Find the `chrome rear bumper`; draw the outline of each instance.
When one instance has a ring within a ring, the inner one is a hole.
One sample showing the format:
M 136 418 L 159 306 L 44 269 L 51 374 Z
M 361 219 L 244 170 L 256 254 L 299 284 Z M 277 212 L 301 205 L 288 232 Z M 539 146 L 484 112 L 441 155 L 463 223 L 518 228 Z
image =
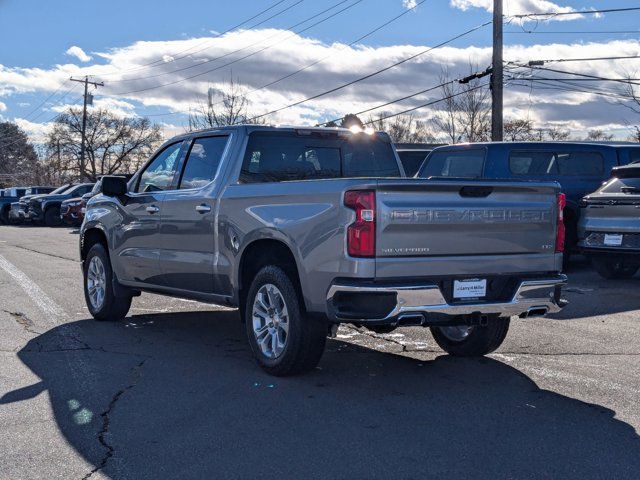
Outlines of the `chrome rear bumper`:
M 406 286 L 369 284 L 332 284 L 327 295 L 327 305 L 329 318 L 334 322 L 373 324 L 426 324 L 431 316 L 481 316 L 497 314 L 503 316 L 539 316 L 560 311 L 564 305 L 560 298 L 561 288 L 567 281 L 567 277 L 560 274 L 552 277 L 522 280 L 510 301 L 494 302 L 458 302 L 451 304 L 447 302 L 439 287 L 435 284 L 410 285 Z M 352 315 L 344 315 L 335 307 L 334 298 L 340 292 L 363 294 L 373 294 L 371 298 L 375 302 L 375 294 L 384 295 L 395 294 L 394 306 L 385 315 L 374 318 L 359 318 Z

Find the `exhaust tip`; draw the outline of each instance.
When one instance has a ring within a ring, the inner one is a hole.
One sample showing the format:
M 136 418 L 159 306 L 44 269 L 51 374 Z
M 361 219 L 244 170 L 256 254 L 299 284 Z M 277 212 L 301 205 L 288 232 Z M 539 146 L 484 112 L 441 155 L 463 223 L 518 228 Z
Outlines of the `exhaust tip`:
M 421 326 L 425 323 L 425 318 L 423 314 L 417 313 L 415 314 L 407 314 L 401 315 L 398 319 L 398 326 Z

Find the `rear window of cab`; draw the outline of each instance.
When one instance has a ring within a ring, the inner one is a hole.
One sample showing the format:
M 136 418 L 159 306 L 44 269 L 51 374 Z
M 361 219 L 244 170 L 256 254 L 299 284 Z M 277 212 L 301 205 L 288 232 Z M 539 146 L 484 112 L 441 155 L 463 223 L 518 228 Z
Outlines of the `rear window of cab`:
M 436 177 L 480 178 L 483 176 L 486 150 L 482 148 L 474 149 L 446 150 L 433 151 L 427 158 L 420 171 L 418 176 L 423 178 Z

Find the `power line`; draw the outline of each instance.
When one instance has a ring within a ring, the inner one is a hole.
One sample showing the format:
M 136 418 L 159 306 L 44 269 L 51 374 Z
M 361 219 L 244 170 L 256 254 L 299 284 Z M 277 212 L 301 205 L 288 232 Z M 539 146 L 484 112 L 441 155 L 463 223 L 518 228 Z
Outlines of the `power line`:
M 604 81 L 614 81 L 627 84 L 634 85 L 640 85 L 640 83 L 632 81 L 614 79 L 610 79 L 603 77 L 599 76 L 580 73 L 561 70 L 554 69 L 545 67 L 536 66 L 532 66 L 518 65 L 524 68 L 529 68 L 533 70 L 540 70 L 563 74 L 572 75 L 592 79 Z
M 526 80 L 515 79 L 510 85 L 535 88 L 550 90 L 565 91 L 579 93 L 583 93 L 591 95 L 595 95 L 613 98 L 630 99 L 633 97 L 622 94 L 609 92 L 586 90 L 575 87 L 571 88 L 561 85 L 551 85 L 544 81 L 538 81 L 534 79 L 530 81 Z M 535 87 L 533 84 L 534 82 L 544 86 L 544 88 L 540 87 Z M 519 81 L 529 82 L 520 84 Z
M 120 80 L 113 80 L 112 83 L 124 83 L 150 79 L 164 76 L 198 67 L 227 57 L 245 50 L 252 47 L 260 44 L 272 38 L 279 36 L 281 32 L 276 33 L 245 46 L 231 51 L 219 56 L 207 59 L 194 64 L 185 66 L 168 71 L 165 71 L 154 74 L 137 77 L 118 79 Z M 294 28 L 306 22 L 335 7 L 335 5 L 288 28 L 290 29 Z M 195 53 L 212 48 L 209 46 L 205 48 L 184 56 L 182 58 L 193 55 Z M 303 2 L 305 0 L 299 0 L 286 8 L 291 8 Z M 343 0 L 337 4 L 345 3 L 350 0 Z M 259 24 L 249 27 L 252 29 L 259 25 Z
M 640 55 L 631 55 L 627 56 L 619 56 L 597 57 L 573 58 L 549 59 L 537 60 L 533 60 L 528 62 L 516 61 L 507 61 L 506 64 L 516 63 L 526 63 L 530 66 L 534 66 L 539 65 L 545 63 L 558 63 L 571 62 L 594 61 L 623 60 L 628 59 L 640 59 Z
M 284 38 L 279 41 L 239 58 L 227 63 L 199 73 L 170 82 L 149 87 L 123 92 L 112 93 L 115 95 L 123 96 L 135 93 L 139 93 L 177 84 L 206 74 L 224 68 L 253 56 L 281 43 L 330 19 L 338 15 L 360 3 L 365 0 L 356 0 L 355 2 L 319 21 Z M 341 4 L 350 0 L 342 0 L 333 6 L 313 16 L 301 23 L 305 23 L 311 19 L 321 15 Z
M 204 50 L 211 47 L 207 47 L 191 52 L 191 50 L 197 48 L 214 39 L 221 37 L 242 26 L 272 9 L 286 1 L 287 0 L 280 0 L 272 5 L 240 23 L 196 45 L 190 47 L 181 51 L 175 56 L 167 62 L 162 58 L 128 69 L 122 70 L 118 70 L 101 74 L 101 76 L 106 76 L 142 70 L 147 68 L 151 68 L 173 62 Z M 284 13 L 305 0 L 301 0 L 248 28 L 252 29 Z M 185 52 L 190 52 L 189 55 Z
M 284 110 L 316 99 L 343 89 L 347 87 L 368 79 L 414 59 L 418 57 L 450 43 L 456 40 L 493 23 L 489 21 L 472 28 L 466 31 L 427 49 L 421 51 L 402 60 L 371 73 L 363 76 L 341 85 L 304 99 L 257 116 L 250 119 L 252 121 Z
M 391 105 L 417 96 L 443 87 L 446 85 L 454 83 L 460 81 L 457 79 L 455 79 L 420 91 L 376 106 L 354 113 L 356 115 L 361 115 L 383 107 Z M 336 122 L 342 119 L 342 116 L 322 123 L 317 124 L 317 126 L 322 126 L 326 125 L 330 123 Z
M 640 34 L 640 30 L 580 30 L 558 31 L 548 31 L 526 30 L 512 30 L 503 32 L 506 34 Z
M 343 50 L 356 44 L 394 22 L 414 10 L 419 6 L 428 0 L 420 0 L 413 8 L 405 9 L 399 14 L 354 40 L 347 44 Z M 294 76 L 316 65 L 317 65 L 334 56 L 334 54 L 330 54 L 326 56 L 277 79 L 254 89 L 248 91 L 246 95 L 250 95 L 255 92 L 262 90 Z M 149 116 L 164 116 L 189 113 L 190 109 L 185 111 L 180 111 L 146 115 Z M 214 106 L 219 104 L 223 101 L 219 101 L 211 105 Z
M 394 114 L 390 114 L 386 116 L 377 118 L 363 123 L 364 125 L 368 125 L 376 122 L 385 120 L 391 118 L 409 113 L 425 107 L 433 105 L 438 103 L 470 92 L 475 90 L 489 86 L 489 82 L 482 84 L 478 85 L 465 90 L 442 98 L 428 102 Z
M 578 11 L 556 12 L 535 13 L 531 13 L 512 15 L 505 17 L 508 18 L 528 18 L 544 16 L 549 17 L 572 15 L 601 14 L 599 13 L 616 13 L 632 11 L 636 11 L 640 10 L 640 7 L 630 7 L 626 8 L 616 8 L 610 9 L 590 10 Z

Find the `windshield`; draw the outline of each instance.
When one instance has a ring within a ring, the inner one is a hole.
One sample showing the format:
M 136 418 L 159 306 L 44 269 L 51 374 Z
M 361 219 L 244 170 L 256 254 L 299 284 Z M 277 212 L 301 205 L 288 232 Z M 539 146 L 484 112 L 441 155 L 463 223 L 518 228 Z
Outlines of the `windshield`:
M 51 194 L 59 194 L 63 193 L 67 190 L 73 188 L 73 185 L 71 185 L 67 184 L 60 187 L 51 192 Z

